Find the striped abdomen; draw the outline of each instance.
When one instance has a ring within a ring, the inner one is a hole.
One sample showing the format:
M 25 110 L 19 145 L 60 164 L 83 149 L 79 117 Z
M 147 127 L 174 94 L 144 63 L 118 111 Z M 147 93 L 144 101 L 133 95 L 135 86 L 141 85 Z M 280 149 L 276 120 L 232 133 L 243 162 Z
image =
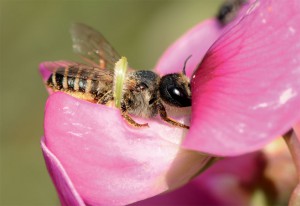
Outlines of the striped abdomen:
M 77 66 L 65 67 L 61 67 L 56 69 L 50 76 L 46 84 L 55 91 L 63 91 L 79 98 L 84 99 L 95 102 L 99 100 L 105 94 L 112 89 L 113 81 L 113 77 L 112 72 L 105 70 L 101 70 L 97 68 L 93 68 L 88 66 L 81 66 L 75 65 Z

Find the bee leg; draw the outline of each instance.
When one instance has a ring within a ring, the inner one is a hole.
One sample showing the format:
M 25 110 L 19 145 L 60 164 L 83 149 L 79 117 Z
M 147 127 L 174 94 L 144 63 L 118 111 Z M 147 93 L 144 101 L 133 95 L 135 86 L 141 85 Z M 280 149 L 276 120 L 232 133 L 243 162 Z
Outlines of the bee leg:
M 104 105 L 108 103 L 109 101 L 113 100 L 113 96 L 112 91 L 109 91 L 103 95 L 98 101 L 97 103 L 99 104 L 103 104 Z
M 163 120 L 172 125 L 177 127 L 181 127 L 184 128 L 189 129 L 189 126 L 183 124 L 176 121 L 169 117 L 168 116 L 164 106 L 160 103 L 158 103 L 158 108 L 160 116 Z
M 149 127 L 148 123 L 142 124 L 138 124 L 140 123 L 135 122 L 135 120 L 131 119 L 133 118 L 129 116 L 126 110 L 126 108 L 125 104 L 121 104 L 121 111 L 122 117 L 126 120 L 129 125 L 136 127 Z
M 148 123 L 142 124 L 140 124 L 134 121 L 128 114 L 129 113 L 123 112 L 122 111 L 122 116 L 127 122 L 129 124 L 132 126 L 137 127 L 149 127 Z

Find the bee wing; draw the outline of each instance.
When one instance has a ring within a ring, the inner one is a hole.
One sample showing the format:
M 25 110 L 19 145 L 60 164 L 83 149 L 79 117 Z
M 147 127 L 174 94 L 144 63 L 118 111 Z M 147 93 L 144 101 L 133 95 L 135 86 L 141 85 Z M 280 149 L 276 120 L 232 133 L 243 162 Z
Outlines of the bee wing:
M 78 54 L 86 61 L 90 63 L 94 66 L 98 67 L 102 69 L 113 69 L 115 64 L 121 57 L 109 43 L 102 34 L 90 27 L 84 24 L 80 23 L 74 23 L 71 28 L 71 33 L 73 44 L 73 48 L 74 52 Z
M 100 69 L 100 68 L 87 65 L 81 63 L 66 61 L 58 61 L 54 62 L 44 62 L 41 67 L 42 67 L 42 73 L 45 73 L 45 69 L 46 70 L 51 73 L 53 73 L 62 74 L 63 76 L 74 77 L 74 78 L 79 77 L 83 79 L 87 79 L 106 82 L 107 83 L 112 83 L 113 81 L 113 71 L 109 70 Z M 49 74 L 48 77 L 50 76 Z

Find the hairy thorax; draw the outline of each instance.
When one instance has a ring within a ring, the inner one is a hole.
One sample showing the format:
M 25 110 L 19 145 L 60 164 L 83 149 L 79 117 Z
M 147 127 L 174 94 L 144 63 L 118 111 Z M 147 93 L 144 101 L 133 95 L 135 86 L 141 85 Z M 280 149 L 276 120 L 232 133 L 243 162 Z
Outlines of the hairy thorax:
M 150 105 L 149 103 L 151 99 L 151 95 L 147 93 L 143 94 L 136 94 L 133 92 L 128 95 L 126 95 L 129 100 L 127 98 L 128 112 L 130 114 L 146 118 L 150 118 L 151 117 L 156 116 L 157 112 L 157 107 L 153 104 Z

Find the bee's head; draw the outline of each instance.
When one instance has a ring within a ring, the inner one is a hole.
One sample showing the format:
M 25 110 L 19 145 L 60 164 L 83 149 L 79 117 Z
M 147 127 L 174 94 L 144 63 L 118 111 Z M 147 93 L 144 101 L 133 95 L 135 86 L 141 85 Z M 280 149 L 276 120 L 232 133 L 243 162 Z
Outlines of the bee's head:
M 190 80 L 187 78 L 185 69 L 187 61 L 191 58 L 191 55 L 185 60 L 182 73 L 175 73 L 166 75 L 161 78 L 159 85 L 159 90 L 161 99 L 166 103 L 172 106 L 179 107 L 186 107 L 191 106 L 191 97 Z
M 159 86 L 160 97 L 163 101 L 169 105 L 177 107 L 186 107 L 191 106 L 191 97 L 190 82 L 188 78 L 183 74 L 179 73 L 175 73 L 173 74 L 169 74 L 162 77 L 160 81 Z

